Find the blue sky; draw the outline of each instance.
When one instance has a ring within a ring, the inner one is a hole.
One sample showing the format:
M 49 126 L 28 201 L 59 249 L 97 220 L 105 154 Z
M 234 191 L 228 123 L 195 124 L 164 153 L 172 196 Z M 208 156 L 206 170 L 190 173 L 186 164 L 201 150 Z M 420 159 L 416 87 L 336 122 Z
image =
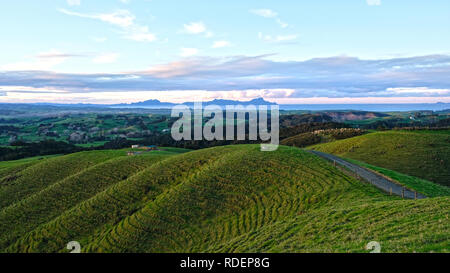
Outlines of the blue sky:
M 151 99 L 166 101 L 178 101 L 221 98 L 246 100 L 261 96 L 269 100 L 285 103 L 432 102 L 441 101 L 450 102 L 450 2 L 446 0 L 423 1 L 419 0 L 331 0 L 309 1 L 230 0 L 226 1 L 204 0 L 177 1 L 171 0 L 50 0 L 30 1 L 18 0 L 1 3 L 0 48 L 0 102 L 34 102 L 38 101 L 100 103 L 129 102 Z

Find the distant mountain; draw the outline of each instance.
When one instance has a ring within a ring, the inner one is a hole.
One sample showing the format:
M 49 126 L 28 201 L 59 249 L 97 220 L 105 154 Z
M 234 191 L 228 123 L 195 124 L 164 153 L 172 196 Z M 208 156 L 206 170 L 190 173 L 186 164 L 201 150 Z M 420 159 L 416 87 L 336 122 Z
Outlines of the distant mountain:
M 154 99 L 156 100 L 149 100 L 141 102 L 133 103 L 126 103 L 113 105 L 109 105 L 109 106 L 116 107 L 154 107 L 168 108 L 172 107 L 177 104 L 166 102 L 162 102 L 158 100 Z
M 248 101 L 240 101 L 230 100 L 216 99 L 211 101 L 207 101 L 202 103 L 203 106 L 214 105 L 222 106 L 231 105 L 245 105 L 243 106 L 252 105 L 277 105 L 276 103 L 268 102 L 262 98 L 259 98 Z M 123 104 L 111 105 L 113 107 L 129 107 L 134 108 L 138 107 L 151 108 L 169 108 L 180 104 L 171 103 L 167 102 L 163 102 L 156 100 L 149 100 L 141 102 L 127 104 Z M 194 102 L 185 102 L 181 105 L 186 105 L 190 107 L 194 107 Z
M 216 99 L 212 101 L 203 103 L 203 104 L 212 105 L 278 105 L 275 103 L 269 102 L 265 100 L 262 98 L 258 98 L 248 101 L 238 101 L 228 100 Z
M 230 100 L 216 99 L 211 101 L 203 102 L 203 106 L 214 105 L 222 106 L 231 105 L 245 105 L 243 106 L 252 105 L 278 105 L 275 103 L 269 102 L 265 100 L 262 98 L 259 98 L 248 101 L 240 101 Z M 184 105 L 193 106 L 195 102 L 185 102 Z

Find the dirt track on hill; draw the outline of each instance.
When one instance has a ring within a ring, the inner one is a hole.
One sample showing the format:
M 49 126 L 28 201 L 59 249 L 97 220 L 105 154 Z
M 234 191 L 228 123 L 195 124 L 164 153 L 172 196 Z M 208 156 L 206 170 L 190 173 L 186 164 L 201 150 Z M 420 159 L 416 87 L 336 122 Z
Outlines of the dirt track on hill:
M 415 191 L 405 188 L 397 184 L 392 182 L 384 177 L 372 171 L 362 167 L 349 162 L 339 157 L 329 154 L 317 151 L 307 151 L 312 153 L 328 160 L 334 162 L 339 165 L 344 167 L 350 171 L 356 174 L 376 187 L 388 193 L 392 191 L 391 193 L 402 197 L 402 192 L 404 188 L 404 197 L 410 199 L 415 199 Z M 427 198 L 424 194 L 417 193 L 417 199 L 422 199 Z

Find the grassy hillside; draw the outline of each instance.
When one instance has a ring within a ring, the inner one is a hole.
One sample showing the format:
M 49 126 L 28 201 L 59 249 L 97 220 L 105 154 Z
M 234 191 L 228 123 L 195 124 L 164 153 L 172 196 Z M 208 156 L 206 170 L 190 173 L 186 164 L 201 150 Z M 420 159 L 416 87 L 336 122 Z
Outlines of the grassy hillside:
M 392 180 L 396 183 L 398 183 L 408 188 L 416 191 L 423 194 L 428 197 L 450 196 L 450 187 L 443 186 L 417 177 L 407 175 L 387 169 L 371 165 L 357 160 L 347 159 L 347 161 L 361 166 L 374 171 Z
M 418 177 L 450 187 L 450 130 L 434 132 L 430 131 L 423 132 L 419 131 L 389 131 L 372 133 L 352 138 L 329 143 L 316 145 L 311 147 L 312 149 L 337 155 L 346 158 L 354 159 L 380 167 L 390 169 L 402 173 Z
M 449 204 L 449 198 L 440 198 L 426 199 L 418 201 L 397 201 L 377 202 L 348 206 L 326 207 L 279 221 L 262 228 L 256 232 L 246 233 L 224 244 L 214 244 L 210 251 L 223 252 L 251 252 L 255 251 L 284 253 L 289 252 L 365 252 L 364 247 L 369 241 L 378 241 L 381 245 L 381 252 L 449 252 L 448 235 L 448 230 L 450 226 L 448 218 Z
M 57 156 L 58 155 L 52 155 L 50 156 L 40 156 L 27 158 L 18 160 L 10 161 L 0 161 L 0 175 L 1 177 L 2 173 L 7 171 L 12 168 L 22 166 L 26 164 L 30 164 L 38 163 L 40 159 L 41 160 Z
M 339 128 L 341 129 L 336 129 L 316 130 L 311 132 L 303 133 L 284 139 L 280 142 L 282 145 L 300 147 L 304 147 L 309 146 L 320 143 L 325 143 L 334 141 L 353 137 L 362 135 L 366 133 L 366 131 L 358 129 L 350 128 Z
M 34 193 L 38 192 L 67 177 L 74 175 L 88 168 L 105 161 L 125 154 L 122 150 L 113 152 L 109 151 L 94 152 L 86 152 L 74 154 L 66 156 L 52 158 L 43 160 L 40 162 L 17 172 L 9 172 L 0 177 L 0 209 L 19 201 Z
M 2 183 L 2 178 L 6 177 L 10 175 L 16 174 L 22 170 L 35 164 L 39 163 L 43 160 L 59 156 L 57 155 L 53 155 L 49 156 L 40 156 L 27 158 L 18 160 L 10 161 L 0 161 L 0 188 Z
M 277 152 L 261 152 L 258 144 L 219 147 L 179 154 L 175 151 L 150 153 L 132 157 L 116 156 L 114 152 L 103 152 L 103 160 L 77 168 L 72 167 L 64 174 L 54 177 L 51 170 L 40 167 L 43 176 L 48 175 L 52 182 L 38 183 L 40 190 L 24 191 L 15 184 L 4 186 L 6 191 L 11 186 L 23 196 L 19 201 L 12 198 L 0 210 L 0 252 L 66 252 L 65 247 L 69 241 L 79 241 L 84 252 L 303 252 L 309 251 L 362 252 L 369 241 L 380 240 L 384 251 L 448 251 L 449 209 L 449 196 L 417 201 L 406 201 L 385 194 L 344 174 L 324 160 L 296 148 L 281 146 Z M 55 164 L 54 159 L 71 167 L 73 157 L 92 161 L 95 156 L 87 152 L 48 160 L 25 169 L 20 173 L 34 173 L 39 164 Z M 21 176 L 21 185 L 30 185 L 34 179 Z

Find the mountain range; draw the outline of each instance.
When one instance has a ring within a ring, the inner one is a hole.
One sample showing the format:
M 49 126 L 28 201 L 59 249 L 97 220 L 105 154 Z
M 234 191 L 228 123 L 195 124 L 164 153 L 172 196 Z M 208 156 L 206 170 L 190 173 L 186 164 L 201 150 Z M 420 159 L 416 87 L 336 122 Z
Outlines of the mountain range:
M 217 99 L 210 101 L 202 102 L 203 106 L 214 105 L 222 106 L 231 105 L 245 105 L 243 106 L 252 105 L 277 105 L 276 103 L 268 102 L 262 98 L 258 98 L 248 101 L 243 101 L 229 100 Z M 141 102 L 127 104 L 123 104 L 111 105 L 113 107 L 130 107 L 135 108 L 133 107 L 156 108 L 169 108 L 180 104 L 166 102 L 162 102 L 156 99 L 154 100 L 149 100 Z M 194 102 L 185 102 L 181 105 L 186 105 L 192 107 L 194 106 Z

